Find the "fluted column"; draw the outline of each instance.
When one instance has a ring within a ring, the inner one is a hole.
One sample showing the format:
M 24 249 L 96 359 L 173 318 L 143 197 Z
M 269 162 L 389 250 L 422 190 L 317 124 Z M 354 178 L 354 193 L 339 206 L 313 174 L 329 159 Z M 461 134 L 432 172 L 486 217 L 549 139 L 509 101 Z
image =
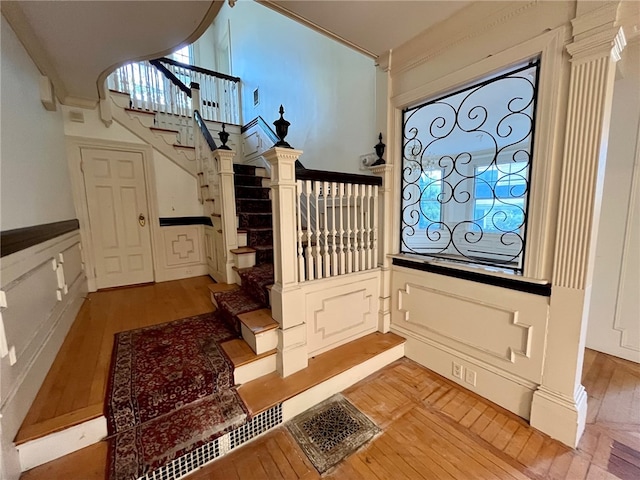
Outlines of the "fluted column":
M 230 250 L 238 248 L 237 237 L 237 230 L 234 179 L 233 160 L 235 153 L 233 150 L 226 150 L 218 149 L 213 152 L 213 159 L 217 166 L 217 170 L 219 177 L 220 207 L 223 241 L 223 249 L 225 256 L 225 266 L 224 270 L 225 278 L 225 283 L 235 283 L 234 270 L 233 272 L 234 262 Z
M 271 164 L 271 180 L 273 223 L 274 261 L 274 284 L 271 297 L 272 316 L 279 323 L 278 336 L 277 371 L 284 377 L 308 366 L 308 354 L 306 342 L 306 329 L 304 309 L 304 299 L 298 283 L 296 215 L 297 204 L 295 164 L 302 151 L 289 148 L 275 147 L 264 153 L 264 157 Z
M 534 394 L 530 419 L 531 425 L 571 446 L 576 446 L 585 427 L 587 398 L 581 379 L 595 250 L 595 245 L 604 176 L 604 170 L 615 73 L 615 66 L 625 45 L 622 29 L 616 26 L 618 2 L 612 2 L 573 19 L 573 42 L 566 47 L 571 59 L 570 81 L 555 251 L 548 325 L 547 345 L 541 386 Z

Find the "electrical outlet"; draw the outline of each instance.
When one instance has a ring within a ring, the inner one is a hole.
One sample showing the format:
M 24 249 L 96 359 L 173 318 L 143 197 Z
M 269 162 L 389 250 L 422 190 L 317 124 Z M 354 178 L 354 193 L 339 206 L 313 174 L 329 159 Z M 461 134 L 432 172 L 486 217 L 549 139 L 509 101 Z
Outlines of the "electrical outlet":
M 464 368 L 461 364 L 454 362 L 452 364 L 452 375 L 457 378 L 462 379 L 463 377 Z
M 472 370 L 468 369 L 467 368 L 465 375 L 465 382 L 472 385 L 472 386 L 476 386 L 476 372 Z

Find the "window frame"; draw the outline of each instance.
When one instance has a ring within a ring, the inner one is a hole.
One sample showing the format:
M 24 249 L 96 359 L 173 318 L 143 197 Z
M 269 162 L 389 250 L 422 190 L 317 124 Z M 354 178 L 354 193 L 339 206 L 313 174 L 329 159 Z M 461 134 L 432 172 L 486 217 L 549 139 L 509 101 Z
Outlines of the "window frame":
M 558 125 L 566 110 L 566 96 L 560 93 L 562 75 L 566 75 L 567 68 L 563 61 L 563 47 L 566 27 L 559 27 L 520 44 L 482 59 L 444 75 L 438 76 L 427 82 L 420 82 L 420 77 L 428 77 L 426 66 L 394 73 L 396 89 L 411 84 L 418 86 L 390 97 L 390 105 L 392 122 L 388 142 L 392 146 L 388 157 L 394 168 L 394 183 L 398 186 L 393 195 L 392 224 L 398 226 L 390 232 L 391 255 L 422 263 L 432 263 L 444 268 L 478 271 L 491 276 L 512 277 L 517 281 L 550 282 L 552 274 L 559 180 L 561 165 L 562 132 Z M 425 98 L 432 98 L 456 91 L 471 83 L 480 81 L 495 72 L 517 66 L 536 57 L 540 57 L 537 106 L 535 116 L 536 131 L 534 135 L 535 147 L 533 154 L 530 176 L 534 181 L 530 183 L 528 227 L 525 236 L 527 251 L 521 276 L 499 268 L 434 260 L 424 257 L 417 258 L 410 254 L 400 254 L 402 163 L 402 110 L 423 103 Z

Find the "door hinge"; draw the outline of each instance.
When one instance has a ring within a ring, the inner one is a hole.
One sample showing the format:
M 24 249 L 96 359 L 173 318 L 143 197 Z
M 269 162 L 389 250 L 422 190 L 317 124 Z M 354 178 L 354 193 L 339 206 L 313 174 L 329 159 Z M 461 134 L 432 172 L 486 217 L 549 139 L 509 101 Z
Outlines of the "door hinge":
M 95 267 L 93 268 L 94 278 L 97 278 L 97 271 Z

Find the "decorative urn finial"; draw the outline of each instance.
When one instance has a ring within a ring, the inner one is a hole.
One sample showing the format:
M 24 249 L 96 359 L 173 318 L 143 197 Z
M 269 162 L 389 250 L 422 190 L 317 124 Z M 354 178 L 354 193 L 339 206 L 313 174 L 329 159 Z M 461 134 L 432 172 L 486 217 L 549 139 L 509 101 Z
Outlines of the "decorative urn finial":
M 226 150 L 231 150 L 231 148 L 225 144 L 227 143 L 229 137 L 229 133 L 225 131 L 225 123 L 223 123 L 222 126 L 222 131 L 219 132 L 218 135 L 222 144 L 219 148 L 219 149 Z
M 284 110 L 283 106 L 281 105 L 279 110 L 280 118 L 272 123 L 276 128 L 276 134 L 280 140 L 273 147 L 293 148 L 290 144 L 285 141 L 285 137 L 287 136 L 288 132 L 288 127 L 290 126 L 290 122 L 289 122 L 283 118 Z
M 376 154 L 378 158 L 372 165 L 372 166 L 376 166 L 385 164 L 386 163 L 384 159 L 382 158 L 384 154 L 385 148 L 386 145 L 382 142 L 382 134 L 380 131 L 379 138 L 379 142 L 374 147 Z

